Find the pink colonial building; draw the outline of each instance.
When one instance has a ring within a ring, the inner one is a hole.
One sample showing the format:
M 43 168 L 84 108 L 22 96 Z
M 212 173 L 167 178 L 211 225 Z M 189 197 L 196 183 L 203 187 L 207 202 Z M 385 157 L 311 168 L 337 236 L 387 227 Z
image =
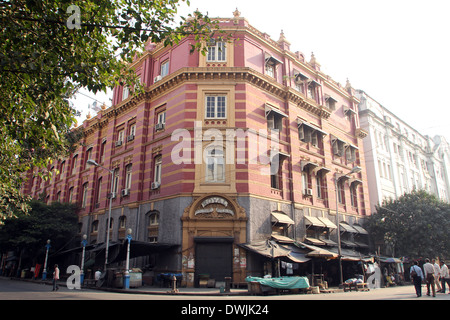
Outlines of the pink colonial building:
M 113 243 L 123 240 L 129 227 L 143 257 L 133 260 L 136 267 L 144 268 L 144 276 L 162 273 L 179 273 L 183 275 L 183 283 L 189 286 L 200 285 L 209 279 L 219 284 L 228 276 L 235 282 L 243 282 L 247 275 L 260 276 L 265 274 L 288 271 L 274 265 L 262 248 L 268 243 L 279 243 L 292 249 L 295 254 L 280 258 L 294 268 L 288 273 L 304 275 L 308 259 L 293 248 L 294 242 L 317 246 L 336 253 L 339 227 L 343 249 L 367 248 L 364 229 L 360 226 L 370 209 L 362 139 L 367 134 L 359 126 L 357 107 L 359 101 L 350 85 L 342 86 L 320 71 L 320 66 L 313 55 L 308 62 L 301 52 L 290 52 L 290 43 L 281 35 L 277 42 L 252 26 L 236 11 L 233 18 L 220 19 L 220 28 L 231 33 L 234 42 L 211 41 L 207 55 L 190 52 L 194 37 L 187 37 L 176 46 L 148 45 L 145 53 L 131 65 L 146 88 L 145 94 L 135 95 L 126 87 L 114 87 L 112 106 L 83 121 L 84 137 L 77 150 L 71 157 L 54 162 L 61 173 L 48 182 L 30 178 L 24 192 L 36 196 L 44 193 L 48 201 L 75 202 L 80 204 L 80 235 L 86 234 L 90 244 L 105 243 L 110 190 L 113 190 L 110 238 Z M 88 158 L 94 160 L 105 168 L 87 165 Z

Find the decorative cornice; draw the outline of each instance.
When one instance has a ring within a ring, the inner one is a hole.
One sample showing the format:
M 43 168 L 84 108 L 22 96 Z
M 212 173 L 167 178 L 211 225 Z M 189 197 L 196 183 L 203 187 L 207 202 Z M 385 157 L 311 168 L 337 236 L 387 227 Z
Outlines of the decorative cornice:
M 246 82 L 283 100 L 287 100 L 298 105 L 298 107 L 310 113 L 323 118 L 328 119 L 331 113 L 328 109 L 305 97 L 291 88 L 278 83 L 271 78 L 247 67 L 197 67 L 193 68 L 183 68 L 152 85 L 146 88 L 144 93 L 137 94 L 122 102 L 104 111 L 101 118 L 95 117 L 88 120 L 88 125 L 86 130 L 86 134 L 90 134 L 97 128 L 104 127 L 110 119 L 132 108 L 145 101 L 151 100 L 166 93 L 169 90 L 186 82 L 221 81 Z

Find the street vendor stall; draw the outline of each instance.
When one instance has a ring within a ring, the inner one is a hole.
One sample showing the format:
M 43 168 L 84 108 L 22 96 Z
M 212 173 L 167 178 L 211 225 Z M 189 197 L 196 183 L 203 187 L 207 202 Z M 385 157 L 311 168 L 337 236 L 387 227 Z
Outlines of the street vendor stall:
M 286 277 L 268 278 L 252 277 L 248 276 L 245 280 L 249 283 L 249 290 L 252 294 L 277 293 L 281 290 L 297 290 L 293 292 L 298 292 L 299 289 L 309 289 L 310 287 L 309 282 L 307 277 Z
M 382 272 L 384 283 L 385 286 L 402 285 L 405 279 L 404 274 L 404 270 L 403 261 L 397 258 L 392 257 L 388 257 L 378 256 L 378 260 L 379 260 Z

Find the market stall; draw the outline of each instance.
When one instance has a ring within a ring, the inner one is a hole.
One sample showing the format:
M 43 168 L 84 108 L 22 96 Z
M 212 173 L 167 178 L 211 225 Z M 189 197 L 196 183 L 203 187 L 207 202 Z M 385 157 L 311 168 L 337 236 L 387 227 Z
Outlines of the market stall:
M 268 278 L 252 277 L 248 276 L 245 280 L 249 283 L 249 289 L 250 293 L 254 294 L 275 293 L 280 293 L 280 291 L 287 290 L 297 292 L 301 289 L 309 289 L 310 287 L 309 282 L 307 277 L 286 277 Z

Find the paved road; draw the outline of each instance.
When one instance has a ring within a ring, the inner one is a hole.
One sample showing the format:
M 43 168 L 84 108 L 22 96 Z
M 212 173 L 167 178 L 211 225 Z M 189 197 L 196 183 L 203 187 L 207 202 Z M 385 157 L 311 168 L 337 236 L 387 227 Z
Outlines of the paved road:
M 159 295 L 149 294 L 105 292 L 105 291 L 85 289 L 79 290 L 71 290 L 63 286 L 56 292 L 52 292 L 52 286 L 46 284 L 14 280 L 4 278 L 0 278 L 0 301 L 9 300 L 172 300 L 198 300 L 247 301 L 251 300 L 266 301 L 275 301 L 279 300 L 283 301 L 296 300 L 415 300 L 419 301 L 428 300 L 434 301 L 441 300 L 450 300 L 450 294 L 442 294 L 438 293 L 435 298 L 426 296 L 426 290 L 423 286 L 423 295 L 420 299 L 415 296 L 414 289 L 411 285 L 373 290 L 366 292 L 344 292 L 324 294 L 306 294 L 259 296 L 207 296 L 185 295 L 167 295 L 163 294 Z M 132 293 L 137 291 L 130 290 Z

